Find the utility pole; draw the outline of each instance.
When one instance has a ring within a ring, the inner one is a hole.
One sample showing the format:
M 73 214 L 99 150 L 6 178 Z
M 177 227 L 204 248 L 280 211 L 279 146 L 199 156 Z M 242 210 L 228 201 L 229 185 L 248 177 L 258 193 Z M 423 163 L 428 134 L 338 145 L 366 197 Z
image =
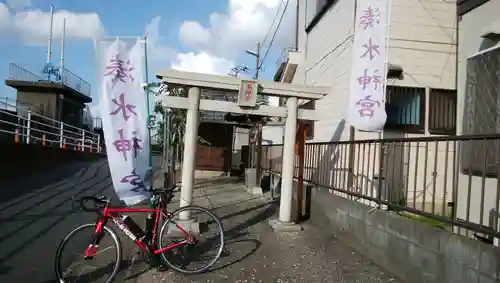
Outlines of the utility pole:
M 260 52 L 261 44 L 259 43 L 257 43 L 257 49 L 256 51 L 250 50 L 246 50 L 245 52 L 250 55 L 254 56 L 256 59 L 256 63 L 254 79 L 257 80 L 259 79 L 260 61 Z
M 260 62 L 260 43 L 257 43 L 257 50 L 255 58 L 256 56 L 256 62 L 255 79 L 258 80 L 259 78 Z
M 249 139 L 249 163 L 252 167 L 252 158 L 255 152 L 257 153 L 255 165 L 256 173 L 256 186 L 260 187 L 261 174 L 260 176 L 261 167 L 260 164 L 262 152 L 262 126 L 260 121 L 256 129 L 255 127 L 250 128 Z M 260 41 L 257 45 L 257 51 L 247 50 L 246 49 L 246 53 L 255 57 L 256 59 L 256 63 L 254 79 L 257 80 L 259 79 L 260 61 L 260 56 L 261 46 Z M 255 136 L 254 140 L 256 141 L 256 145 L 252 147 L 252 143 L 251 134 L 253 132 L 255 132 Z

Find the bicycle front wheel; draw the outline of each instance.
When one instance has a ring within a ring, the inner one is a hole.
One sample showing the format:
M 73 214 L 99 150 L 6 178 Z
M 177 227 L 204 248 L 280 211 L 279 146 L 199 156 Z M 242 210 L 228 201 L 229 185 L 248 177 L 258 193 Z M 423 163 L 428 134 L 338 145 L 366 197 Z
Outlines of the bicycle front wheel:
M 95 224 L 85 224 L 76 228 L 66 236 L 66 237 L 60 244 L 57 250 L 55 260 L 55 272 L 60 283 L 87 282 L 112 283 L 119 270 L 122 257 L 122 252 L 121 243 L 116 233 L 109 226 L 103 226 L 103 236 L 92 258 L 84 258 L 85 251 L 92 242 L 94 232 Z M 89 264 L 91 267 L 84 267 Z
M 213 213 L 202 207 L 196 206 L 187 206 L 174 211 L 165 222 L 162 227 L 158 239 L 158 247 L 161 249 L 172 247 L 161 254 L 162 261 L 169 267 L 181 273 L 188 274 L 198 274 L 204 272 L 213 266 L 219 260 L 224 248 L 224 231 L 221 222 Z M 175 244 L 187 240 L 190 242 L 178 245 Z M 189 236 L 185 235 L 185 232 L 189 233 Z

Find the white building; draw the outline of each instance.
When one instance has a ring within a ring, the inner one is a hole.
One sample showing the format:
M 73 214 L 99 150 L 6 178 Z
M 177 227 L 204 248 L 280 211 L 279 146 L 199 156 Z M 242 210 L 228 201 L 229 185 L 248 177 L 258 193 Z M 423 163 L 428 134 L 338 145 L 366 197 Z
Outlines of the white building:
M 388 118 L 384 132 L 380 134 L 355 131 L 355 139 L 399 138 L 438 135 L 456 134 L 456 94 L 457 2 L 450 0 L 443 1 L 427 0 L 391 0 L 388 55 L 390 66 L 388 74 L 388 84 L 386 109 Z M 314 104 L 304 104 L 304 107 L 314 107 L 320 117 L 308 131 L 308 140 L 315 142 L 323 142 L 348 140 L 350 135 L 350 126 L 348 120 L 350 75 L 353 43 L 355 0 L 307 0 L 298 2 L 298 24 L 297 45 L 280 63 L 274 80 L 289 83 L 323 86 L 331 86 L 331 92 L 326 96 Z M 402 146 L 395 145 L 393 149 L 386 152 L 389 159 L 386 175 L 392 182 L 389 187 L 397 187 L 403 184 L 413 184 L 408 188 L 410 197 L 415 190 L 415 203 L 422 203 L 425 194 L 429 202 L 434 194 L 434 201 L 440 203 L 440 207 L 452 200 L 452 194 L 444 188 L 444 179 L 451 180 L 451 176 L 434 171 L 430 162 L 436 160 L 438 167 L 452 169 L 452 162 L 445 163 L 446 159 L 452 159 L 454 147 L 448 147 L 448 158 L 444 158 L 446 154 L 445 146 L 428 144 L 427 149 L 429 162 L 423 165 L 424 148 L 421 143 L 418 154 L 415 143 Z M 321 160 L 327 160 L 324 164 L 320 163 L 305 165 L 311 167 L 332 166 L 331 155 L 336 154 L 328 149 L 313 153 L 321 155 Z M 332 185 L 334 172 L 319 173 L 322 182 Z M 421 193 L 431 179 L 435 179 L 438 185 L 435 191 Z M 360 186 L 372 182 L 379 171 L 370 169 L 370 173 L 362 177 L 370 180 L 361 182 Z M 379 166 L 380 154 L 373 154 L 379 147 L 372 144 L 371 159 L 378 158 L 377 162 L 373 162 L 374 166 Z M 356 153 L 357 159 L 369 158 L 367 149 L 363 155 L 358 148 Z M 264 139 L 277 138 L 268 134 L 264 133 Z M 368 188 L 362 188 L 364 193 L 370 193 Z M 420 156 L 420 163 L 416 163 L 416 156 Z M 345 169 L 346 163 L 342 163 L 341 167 Z M 420 178 L 425 173 L 428 177 Z M 274 143 L 282 143 L 279 139 Z

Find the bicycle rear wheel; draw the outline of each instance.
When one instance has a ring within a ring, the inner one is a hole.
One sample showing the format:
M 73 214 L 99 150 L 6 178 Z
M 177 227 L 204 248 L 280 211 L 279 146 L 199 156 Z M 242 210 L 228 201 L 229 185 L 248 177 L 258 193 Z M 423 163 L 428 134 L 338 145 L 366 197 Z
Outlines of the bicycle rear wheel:
M 181 273 L 188 274 L 198 274 L 206 271 L 216 263 L 222 254 L 224 247 L 224 231 L 220 221 L 213 213 L 202 207 L 196 206 L 187 206 L 177 210 L 172 213 L 162 226 L 158 239 L 158 248 L 162 249 L 190 238 L 183 233 L 183 230 L 187 232 L 193 237 L 193 241 L 189 243 L 180 245 L 166 251 L 161 254 L 162 261 L 169 267 Z M 206 255 L 214 248 L 213 254 L 209 259 Z M 189 220 L 179 220 L 186 219 L 186 214 L 189 215 Z M 207 240 L 202 241 L 203 237 L 207 237 Z M 200 261 L 205 263 L 199 266 Z M 193 270 L 189 266 L 194 266 Z M 177 227 L 178 224 L 182 230 Z
M 115 278 L 119 270 L 122 257 L 122 252 L 121 243 L 116 233 L 109 226 L 103 226 L 103 236 L 92 259 L 84 259 L 84 254 L 86 249 L 92 242 L 92 238 L 94 234 L 95 224 L 85 224 L 76 228 L 68 234 L 58 247 L 55 259 L 55 272 L 60 283 L 85 282 L 111 283 Z M 85 264 L 97 264 L 101 259 L 106 260 L 111 260 L 111 263 L 95 268 L 91 274 L 90 269 L 82 268 L 82 271 L 74 271 Z M 69 259 L 64 258 L 65 252 L 70 252 Z M 74 251 L 70 249 L 70 243 L 76 245 Z M 110 249 L 114 246 L 117 249 L 114 252 Z M 69 266 L 67 269 L 63 266 L 70 262 Z M 70 263 L 75 259 L 76 263 Z M 111 255 L 108 254 L 111 250 Z

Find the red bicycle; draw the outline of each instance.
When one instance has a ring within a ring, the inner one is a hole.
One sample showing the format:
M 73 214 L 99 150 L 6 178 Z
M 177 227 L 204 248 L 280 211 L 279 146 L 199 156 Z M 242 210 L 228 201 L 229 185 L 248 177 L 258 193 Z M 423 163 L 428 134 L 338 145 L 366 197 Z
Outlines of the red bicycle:
M 168 267 L 185 274 L 196 274 L 204 272 L 214 265 L 220 257 L 224 249 L 224 231 L 219 219 L 211 212 L 201 206 L 188 206 L 180 208 L 171 213 L 167 212 L 166 205 L 173 197 L 172 190 L 155 190 L 153 196 L 156 200 L 154 208 L 112 208 L 110 199 L 105 197 L 98 197 L 90 196 L 84 197 L 78 202 L 83 211 L 98 213 L 98 218 L 96 222 L 82 225 L 76 228 L 66 236 L 57 249 L 55 261 L 55 271 L 60 283 L 79 282 L 112 282 L 119 271 L 122 258 L 122 243 L 114 230 L 108 224 L 109 219 L 149 257 L 160 254 L 161 261 Z M 149 213 L 146 223 L 146 232 L 142 229 L 128 216 L 123 213 Z M 107 260 L 111 258 L 112 262 L 101 266 L 93 266 L 92 270 L 97 272 L 91 274 L 89 269 L 73 273 L 81 264 L 99 262 L 97 258 Z M 77 244 L 76 252 L 70 254 L 70 260 L 77 259 L 76 263 L 71 264 L 67 269 L 63 269 L 63 265 L 68 261 L 64 259 L 63 255 L 69 248 L 69 243 Z M 206 261 L 201 267 L 193 270 L 187 269 L 188 265 L 195 263 L 196 259 Z M 219 242 L 213 258 L 207 260 L 206 255 L 211 248 Z M 109 250 L 114 246 L 117 250 L 109 256 L 99 257 Z M 207 243 L 201 243 L 200 238 L 205 235 L 209 236 Z M 84 204 L 90 200 L 95 204 L 93 209 Z M 215 225 L 215 234 L 210 233 L 209 225 Z M 157 230 L 162 220 L 164 221 L 158 235 Z M 106 245 L 106 239 L 110 242 L 111 246 Z M 77 240 L 79 236 L 83 236 L 81 240 Z M 85 277 L 87 280 L 79 281 Z

